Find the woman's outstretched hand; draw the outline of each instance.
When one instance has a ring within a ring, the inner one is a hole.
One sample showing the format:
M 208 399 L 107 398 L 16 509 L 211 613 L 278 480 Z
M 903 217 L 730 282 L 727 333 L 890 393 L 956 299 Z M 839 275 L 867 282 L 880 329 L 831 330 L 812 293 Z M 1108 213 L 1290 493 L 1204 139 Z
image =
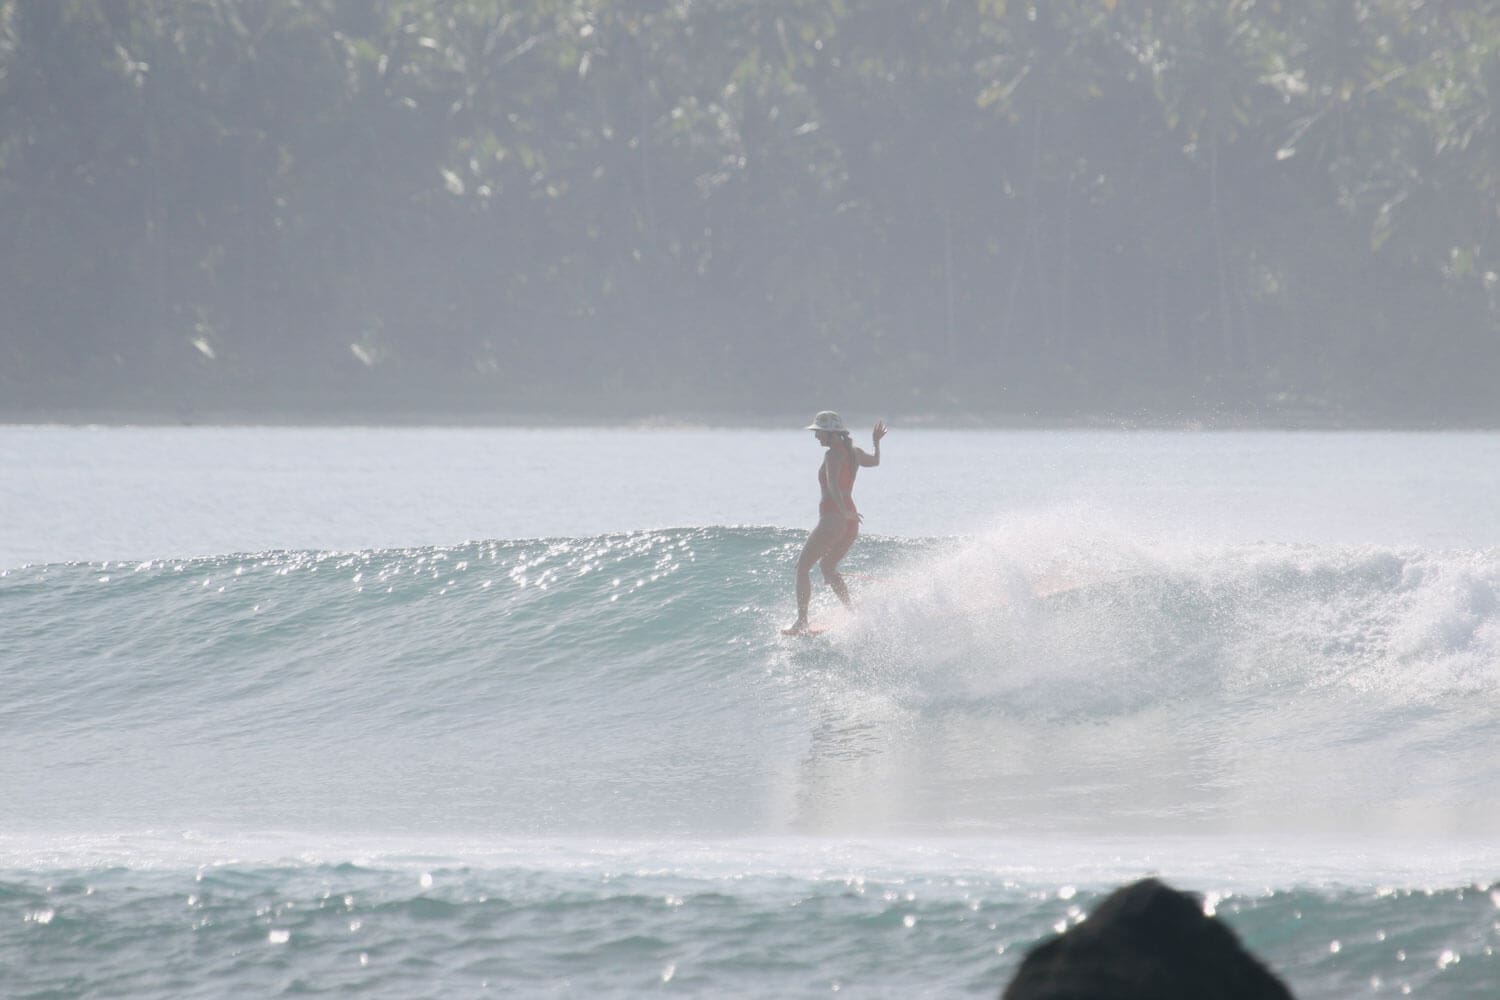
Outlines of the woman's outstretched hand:
M 887 428 L 884 420 L 878 420 L 874 426 L 872 434 L 873 442 L 877 447 L 881 440 L 887 433 Z

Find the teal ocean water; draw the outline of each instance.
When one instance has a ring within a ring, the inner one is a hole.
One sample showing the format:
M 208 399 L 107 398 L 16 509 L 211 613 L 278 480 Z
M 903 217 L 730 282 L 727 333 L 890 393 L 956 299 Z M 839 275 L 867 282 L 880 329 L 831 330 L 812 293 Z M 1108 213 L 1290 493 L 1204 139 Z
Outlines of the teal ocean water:
M 1433 498 L 1424 484 L 1461 482 L 1450 463 L 1491 454 L 1488 437 L 1335 441 L 1228 439 L 1223 445 L 1284 463 L 1297 508 L 1281 515 L 1194 464 L 1203 437 L 1124 439 L 1134 485 L 1087 506 L 1041 501 L 1098 480 L 1089 439 L 956 438 L 1055 461 L 1050 469 L 1009 467 L 1013 499 L 982 523 L 964 502 L 905 500 L 894 460 L 861 484 L 867 532 L 847 561 L 860 612 L 846 618 L 820 594 L 814 615 L 835 627 L 818 639 L 786 639 L 791 567 L 807 526 L 735 524 L 720 507 L 781 502 L 748 479 L 721 495 L 696 484 L 704 524 L 388 544 L 406 516 L 365 523 L 370 544 L 236 549 L 228 527 L 203 514 L 252 501 L 207 483 L 208 460 L 154 470 L 185 485 L 166 494 L 98 489 L 120 503 L 94 520 L 4 540 L 0 604 L 0 994 L 17 997 L 460 996 L 996 996 L 1028 947 L 1081 918 L 1116 884 L 1149 873 L 1196 892 L 1304 999 L 1361 996 L 1493 997 L 1500 986 L 1500 846 L 1500 550 L 1482 517 L 1489 480 Z M 624 473 L 599 458 L 603 492 L 521 502 L 507 517 L 588 521 L 597 507 L 626 512 L 672 462 Z M 1365 477 L 1372 448 L 1393 497 L 1426 496 L 1381 519 L 1379 496 L 1350 498 L 1328 456 L 1354 453 Z M 321 494 L 279 504 L 287 537 L 360 534 L 360 525 L 319 518 Z M 45 529 L 44 495 L 58 492 L 65 463 L 7 491 L 8 512 Z M 495 438 L 585 461 L 596 442 Z M 414 490 L 395 463 L 360 480 L 375 494 Z M 629 446 L 674 455 L 682 437 L 645 435 Z M 9 431 L 0 453 L 18 455 L 39 439 Z M 295 466 L 283 439 L 247 439 Z M 1160 519 L 1160 496 L 1202 517 Z M 217 438 L 223 468 L 248 460 Z M 794 450 L 807 482 L 818 455 Z M 465 532 L 440 512 L 431 531 Z

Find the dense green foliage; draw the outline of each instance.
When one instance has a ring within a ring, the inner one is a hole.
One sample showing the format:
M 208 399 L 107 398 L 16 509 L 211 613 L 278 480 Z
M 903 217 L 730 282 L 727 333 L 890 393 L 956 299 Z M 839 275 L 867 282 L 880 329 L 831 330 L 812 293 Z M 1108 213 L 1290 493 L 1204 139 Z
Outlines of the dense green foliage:
M 1420 0 L 1079 0 L 1059 4 L 971 0 L 0 0 L 0 388 L 10 412 L 49 407 L 208 412 L 379 410 L 471 413 L 734 412 L 880 406 L 886 413 L 1123 414 L 1500 422 L 1500 6 Z

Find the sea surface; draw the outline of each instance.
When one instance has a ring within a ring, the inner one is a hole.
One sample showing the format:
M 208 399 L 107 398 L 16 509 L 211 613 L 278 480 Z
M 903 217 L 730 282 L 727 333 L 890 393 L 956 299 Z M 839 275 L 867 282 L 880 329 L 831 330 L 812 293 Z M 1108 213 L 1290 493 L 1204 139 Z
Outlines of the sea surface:
M 818 638 L 788 638 L 794 559 L 816 516 L 818 446 L 799 429 L 0 428 L 0 996 L 174 998 L 272 996 L 904 997 L 997 996 L 1029 947 L 1080 921 L 1111 888 L 1149 873 L 1195 893 L 1304 999 L 1500 997 L 1500 434 L 1002 432 L 895 427 L 856 490 L 865 532 L 846 561 L 858 613 L 848 617 L 820 586 L 812 616 L 832 629 Z

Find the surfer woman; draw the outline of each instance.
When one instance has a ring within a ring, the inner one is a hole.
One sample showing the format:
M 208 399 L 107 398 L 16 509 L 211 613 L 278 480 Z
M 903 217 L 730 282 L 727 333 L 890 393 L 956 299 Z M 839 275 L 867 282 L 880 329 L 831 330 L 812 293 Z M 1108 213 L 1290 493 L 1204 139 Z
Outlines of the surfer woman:
M 798 560 L 796 582 L 797 620 L 785 633 L 796 634 L 808 630 L 808 611 L 811 594 L 811 567 L 818 562 L 824 578 L 844 605 L 852 610 L 848 589 L 837 567 L 857 537 L 861 518 L 854 505 L 852 491 L 857 470 L 861 466 L 877 467 L 880 463 L 880 442 L 887 432 L 884 421 L 877 421 L 872 432 L 874 452 L 870 454 L 855 446 L 843 421 L 835 411 L 821 411 L 808 427 L 827 450 L 818 474 L 821 493 L 818 524 L 811 532 Z

